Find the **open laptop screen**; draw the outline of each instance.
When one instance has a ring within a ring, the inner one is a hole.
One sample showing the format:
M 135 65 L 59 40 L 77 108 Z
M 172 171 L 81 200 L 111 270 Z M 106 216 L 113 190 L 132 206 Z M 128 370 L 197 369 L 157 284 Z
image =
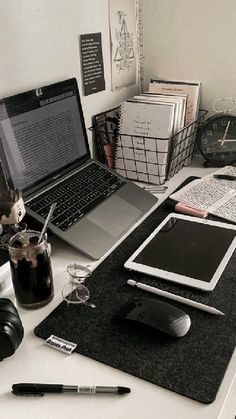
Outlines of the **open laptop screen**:
M 69 169 L 90 156 L 88 142 L 76 79 L 74 78 L 3 99 L 0 102 L 0 150 L 3 167 L 9 186 L 20 189 L 24 192 L 30 190 L 43 181 L 51 180 L 62 173 L 64 169 Z

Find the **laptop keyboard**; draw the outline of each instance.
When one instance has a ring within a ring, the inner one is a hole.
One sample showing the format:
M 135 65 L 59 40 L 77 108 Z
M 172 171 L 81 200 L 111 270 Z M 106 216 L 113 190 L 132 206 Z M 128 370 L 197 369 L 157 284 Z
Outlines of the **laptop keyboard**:
M 55 209 L 50 223 L 63 231 L 67 230 L 80 220 L 83 216 L 117 190 L 125 184 L 126 182 L 117 176 L 96 163 L 92 163 L 58 185 L 36 198 L 26 204 L 25 206 L 45 219 L 53 202 L 57 202 L 57 205 Z

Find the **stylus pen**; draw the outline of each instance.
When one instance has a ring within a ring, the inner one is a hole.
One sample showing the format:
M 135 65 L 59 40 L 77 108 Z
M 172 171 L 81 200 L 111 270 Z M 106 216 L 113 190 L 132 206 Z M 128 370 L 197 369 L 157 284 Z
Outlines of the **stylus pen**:
M 76 386 L 72 385 L 52 384 L 27 383 L 26 383 L 12 384 L 12 390 L 13 394 L 23 396 L 25 395 L 30 396 L 42 396 L 46 393 L 68 393 L 87 394 L 91 395 L 99 393 L 100 394 L 116 394 L 120 395 L 130 393 L 131 389 L 127 387 L 115 386 L 117 387 L 109 386 Z
M 203 311 L 205 311 L 211 314 L 220 315 L 225 315 L 224 313 L 218 310 L 213 307 L 205 305 L 196 301 L 191 300 L 180 296 L 175 294 L 170 293 L 166 291 L 161 290 L 155 287 L 150 286 L 136 281 L 131 279 L 127 280 L 127 284 L 141 289 L 166 298 L 185 304 Z

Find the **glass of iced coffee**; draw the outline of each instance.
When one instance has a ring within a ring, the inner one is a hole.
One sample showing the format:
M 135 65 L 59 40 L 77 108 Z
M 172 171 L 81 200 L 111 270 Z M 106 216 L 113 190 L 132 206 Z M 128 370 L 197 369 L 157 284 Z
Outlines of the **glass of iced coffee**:
M 39 243 L 40 232 L 30 230 L 26 230 L 17 233 L 9 240 L 9 252 L 12 280 L 16 298 L 18 304 L 26 308 L 38 308 L 43 306 L 50 302 L 54 294 L 53 280 L 50 256 L 50 246 L 47 242 L 46 235 Z

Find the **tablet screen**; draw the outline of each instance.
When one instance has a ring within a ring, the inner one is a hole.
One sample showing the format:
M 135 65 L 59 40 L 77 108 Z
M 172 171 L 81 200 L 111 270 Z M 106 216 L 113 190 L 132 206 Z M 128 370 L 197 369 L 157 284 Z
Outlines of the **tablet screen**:
M 165 278 L 174 280 L 177 278 L 181 282 L 186 283 L 186 281 L 181 281 L 182 277 L 191 279 L 196 281 L 196 287 L 198 282 L 210 283 L 216 274 L 220 275 L 231 255 L 235 247 L 236 226 L 229 225 L 224 223 L 198 219 L 190 217 L 172 214 L 163 222 L 126 263 L 125 266 L 129 268 L 161 277 L 164 272 L 170 273 Z M 205 285 L 206 290 L 209 287 Z M 186 285 L 194 285 L 190 283 Z

